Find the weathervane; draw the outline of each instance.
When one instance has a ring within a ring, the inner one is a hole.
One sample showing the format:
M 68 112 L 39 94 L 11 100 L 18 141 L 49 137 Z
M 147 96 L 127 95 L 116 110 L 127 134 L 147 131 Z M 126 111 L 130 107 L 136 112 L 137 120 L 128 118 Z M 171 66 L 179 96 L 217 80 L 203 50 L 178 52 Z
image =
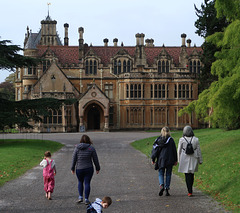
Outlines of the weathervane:
M 49 5 L 51 5 L 51 3 L 47 3 L 48 7 L 48 17 L 49 15 Z

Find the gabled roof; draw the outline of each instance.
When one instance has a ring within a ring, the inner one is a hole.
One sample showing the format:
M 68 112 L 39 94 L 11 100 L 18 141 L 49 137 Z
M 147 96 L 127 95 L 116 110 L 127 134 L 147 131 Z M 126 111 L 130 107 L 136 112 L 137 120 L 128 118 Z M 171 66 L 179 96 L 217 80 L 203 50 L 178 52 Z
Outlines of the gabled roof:
M 36 86 L 40 87 L 40 83 L 42 82 L 48 84 L 49 84 L 49 82 L 43 79 L 48 75 L 49 75 L 50 72 L 53 72 L 54 74 L 54 76 L 52 77 L 56 78 L 56 76 L 61 76 L 61 82 L 64 83 L 64 82 L 68 84 L 69 85 L 71 85 L 71 88 L 75 88 L 73 89 L 75 90 L 71 89 L 71 91 L 75 93 L 76 97 L 77 96 L 80 94 L 78 90 L 74 85 L 68 78 L 66 75 L 61 69 L 55 62 L 52 62 L 50 66 L 37 81 L 34 85 L 33 88 L 34 90 Z M 56 69 L 52 69 L 53 66 L 54 68 L 54 65 Z M 60 90 L 62 89 L 58 90 L 58 91 L 62 91 Z M 57 72 L 56 70 L 57 68 Z M 51 87 L 51 84 L 50 85 Z
M 79 62 L 79 47 L 77 46 L 49 46 L 51 47 L 43 46 L 38 46 L 38 57 L 42 57 L 47 48 L 50 48 L 55 54 L 61 64 L 78 64 Z M 100 58 L 102 63 L 106 65 L 110 63 L 112 58 L 121 50 L 122 52 L 122 49 L 128 53 L 133 59 L 135 56 L 136 47 L 134 46 L 127 46 L 123 47 L 119 46 L 115 47 L 116 46 L 92 46 L 85 49 L 86 54 L 90 49 Z M 151 67 L 154 63 L 154 61 L 163 50 L 164 49 L 173 59 L 174 64 L 177 65 L 179 64 L 179 58 L 181 50 L 181 47 L 159 47 L 153 46 L 155 47 L 145 47 L 145 50 L 147 62 Z M 186 51 L 189 57 L 194 51 L 201 53 L 202 51 L 201 47 L 186 47 Z
M 103 97 L 109 100 L 109 97 L 107 96 L 106 95 L 95 83 L 91 83 L 93 84 L 91 85 L 90 86 L 87 90 L 87 91 L 83 93 L 79 99 L 79 100 L 83 98 L 87 93 L 89 93 L 90 90 L 92 90 L 92 88 L 98 88 L 96 89 L 100 92 L 98 93 L 101 93 Z
M 37 53 L 38 57 L 42 57 L 44 55 L 48 48 L 53 51 L 53 52 L 58 59 L 60 64 L 78 64 L 79 62 L 79 51 L 77 46 L 38 46 L 37 49 Z

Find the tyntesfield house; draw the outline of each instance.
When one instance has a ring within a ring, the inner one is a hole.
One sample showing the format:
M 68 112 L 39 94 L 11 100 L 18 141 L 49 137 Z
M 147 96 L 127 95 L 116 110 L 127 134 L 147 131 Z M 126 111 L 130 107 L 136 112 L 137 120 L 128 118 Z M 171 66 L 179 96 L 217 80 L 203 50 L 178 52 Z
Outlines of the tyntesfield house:
M 56 29 L 57 21 L 51 19 L 49 15 L 41 22 L 40 32 L 34 33 L 27 28 L 24 43 L 24 55 L 41 59 L 42 63 L 35 67 L 16 68 L 16 101 L 24 99 L 54 98 L 59 99 L 77 99 L 76 103 L 72 105 L 64 105 L 58 110 L 50 111 L 51 116 L 44 117 L 43 122 L 34 124 L 33 132 L 72 132 L 93 130 L 106 131 L 116 130 L 159 129 L 166 125 L 173 129 L 179 129 L 188 124 L 195 128 L 200 124 L 193 113 L 178 117 L 179 110 L 186 106 L 192 101 L 198 98 L 198 88 L 201 63 L 200 58 L 202 48 L 191 45 L 191 40 L 186 38 L 186 34 L 179 35 L 179 46 L 155 46 L 152 38 L 145 38 L 144 33 L 136 33 L 136 46 L 126 46 L 118 43 L 118 39 L 114 38 L 112 42 L 105 38 L 102 47 L 84 43 L 84 28 L 80 27 L 78 31 L 79 35 L 78 46 L 69 46 L 68 30 L 69 24 L 64 24 L 64 41 L 61 41 Z

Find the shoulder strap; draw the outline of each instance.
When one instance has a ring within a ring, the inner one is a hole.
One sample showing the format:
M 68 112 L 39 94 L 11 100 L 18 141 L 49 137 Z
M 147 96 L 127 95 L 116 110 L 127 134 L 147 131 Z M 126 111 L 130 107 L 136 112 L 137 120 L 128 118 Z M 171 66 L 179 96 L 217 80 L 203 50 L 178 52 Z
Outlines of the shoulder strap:
M 188 140 L 184 137 L 183 137 L 186 141 L 186 142 L 191 144 L 192 138 L 193 138 L 192 136 L 190 142 L 188 142 Z
M 190 145 L 193 138 L 193 136 L 192 136 L 190 141 Z
M 165 143 L 166 145 L 168 143 L 171 138 L 170 136 Z
M 97 204 L 102 207 L 102 205 L 96 202 L 93 203 Z

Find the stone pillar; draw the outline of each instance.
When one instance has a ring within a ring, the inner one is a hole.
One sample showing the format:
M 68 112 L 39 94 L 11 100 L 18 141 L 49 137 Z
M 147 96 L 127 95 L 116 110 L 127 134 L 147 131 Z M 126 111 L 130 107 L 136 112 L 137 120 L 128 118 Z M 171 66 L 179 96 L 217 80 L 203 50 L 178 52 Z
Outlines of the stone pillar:
M 83 116 L 80 116 L 80 126 L 83 126 Z
M 79 72 L 80 74 L 80 79 L 79 84 L 80 90 L 79 90 L 81 94 L 83 91 L 82 79 L 82 75 L 83 71 L 81 68 Z
M 105 117 L 104 130 L 105 131 L 109 131 L 109 116 L 103 116 Z
M 66 122 L 65 111 L 65 107 L 63 104 L 62 109 L 62 132 L 66 132 Z

